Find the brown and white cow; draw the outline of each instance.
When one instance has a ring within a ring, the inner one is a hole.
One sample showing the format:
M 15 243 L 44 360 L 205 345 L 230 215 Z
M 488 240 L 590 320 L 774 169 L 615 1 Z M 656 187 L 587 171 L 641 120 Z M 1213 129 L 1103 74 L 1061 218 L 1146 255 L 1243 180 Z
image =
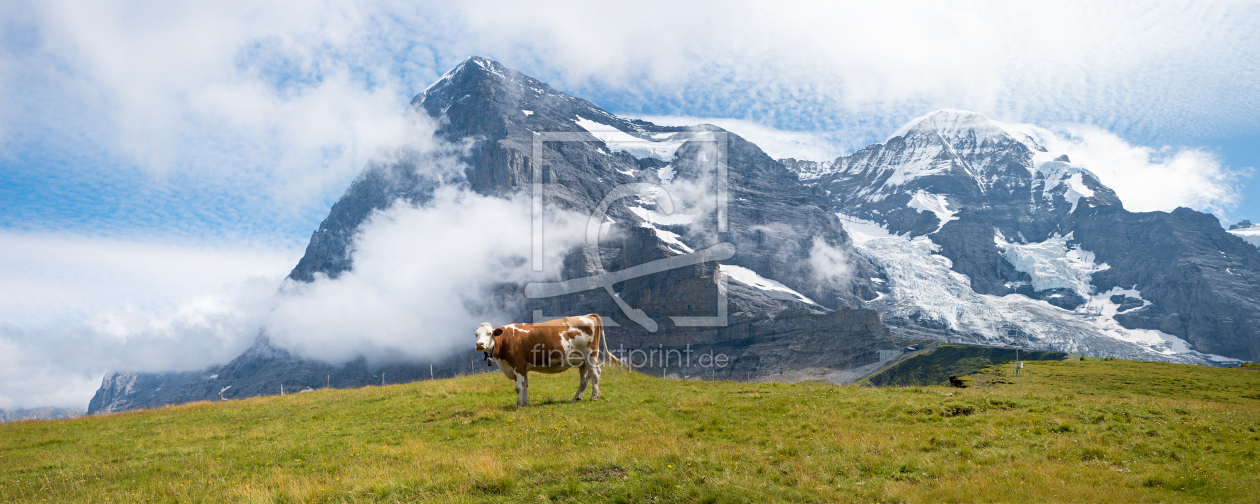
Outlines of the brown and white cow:
M 495 328 L 488 322 L 482 324 L 475 330 L 477 351 L 489 354 L 507 377 L 515 381 L 517 394 L 517 406 L 525 406 L 528 402 L 528 372 L 535 371 L 551 374 L 562 372 L 570 368 L 578 368 L 580 373 L 580 385 L 572 401 L 579 401 L 588 381 L 592 382 L 593 389 L 590 400 L 598 400 L 600 375 L 599 346 L 604 334 L 602 319 L 597 313 L 582 316 L 568 317 L 537 323 L 518 323 Z M 618 360 L 610 354 L 610 359 Z

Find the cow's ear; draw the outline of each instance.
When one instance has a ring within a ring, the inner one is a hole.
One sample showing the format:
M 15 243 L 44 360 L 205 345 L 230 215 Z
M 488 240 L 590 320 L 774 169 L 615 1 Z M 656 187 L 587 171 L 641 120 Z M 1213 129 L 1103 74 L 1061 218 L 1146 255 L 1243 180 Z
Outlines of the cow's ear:
M 503 329 L 501 328 L 497 328 L 493 331 L 493 335 L 495 336 L 499 336 L 503 333 Z

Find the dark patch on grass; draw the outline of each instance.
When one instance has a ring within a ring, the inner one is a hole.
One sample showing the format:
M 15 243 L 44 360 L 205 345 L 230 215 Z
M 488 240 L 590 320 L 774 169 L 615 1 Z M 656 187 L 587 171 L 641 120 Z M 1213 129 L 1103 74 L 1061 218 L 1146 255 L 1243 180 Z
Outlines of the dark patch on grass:
M 1105 460 L 1105 452 L 1099 448 L 1091 447 L 1087 447 L 1082 450 L 1081 455 L 1081 461 Z
M 931 437 L 928 442 L 928 451 L 948 448 L 952 448 L 958 446 L 958 442 L 950 439 L 942 439 L 935 437 Z
M 959 404 L 955 403 L 953 404 L 943 404 L 940 412 L 941 416 L 946 417 L 967 416 L 976 412 L 976 408 L 972 405 L 968 404 Z
M 491 495 L 501 495 L 510 494 L 514 489 L 516 485 L 514 478 L 506 477 L 500 477 L 484 481 L 480 481 L 474 484 L 475 489 L 481 493 Z
M 625 469 L 618 467 L 611 467 L 613 468 L 599 469 L 588 469 L 582 472 L 583 479 L 590 481 L 603 481 L 611 479 L 625 479 L 627 471 Z

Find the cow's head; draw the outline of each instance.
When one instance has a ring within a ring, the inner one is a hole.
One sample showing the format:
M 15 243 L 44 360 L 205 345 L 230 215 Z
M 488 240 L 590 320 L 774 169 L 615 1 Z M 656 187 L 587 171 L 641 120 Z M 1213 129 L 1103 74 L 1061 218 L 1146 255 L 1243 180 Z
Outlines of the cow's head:
M 489 322 L 483 322 L 475 331 L 476 342 L 475 347 L 476 351 L 481 352 L 493 352 L 494 344 L 493 336 L 497 335 L 502 330 L 496 330 Z

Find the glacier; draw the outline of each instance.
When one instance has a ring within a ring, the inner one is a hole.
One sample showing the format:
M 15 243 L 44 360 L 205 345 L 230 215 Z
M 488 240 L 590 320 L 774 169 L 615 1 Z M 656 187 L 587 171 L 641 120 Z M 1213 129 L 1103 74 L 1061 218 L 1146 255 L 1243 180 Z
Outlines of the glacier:
M 1140 298 L 1140 291 L 1116 288 L 1104 293 L 1092 293 L 1089 279 L 1092 272 L 1104 270 L 1103 265 L 1094 265 L 1091 255 L 1069 246 L 1070 236 L 1058 237 L 1034 245 L 1004 244 L 1018 266 L 1026 268 L 1043 288 L 1067 287 L 1084 293 L 1089 303 L 1074 310 L 1068 310 L 1018 294 L 998 296 L 975 293 L 967 276 L 951 270 L 951 260 L 936 253 L 940 248 L 926 236 L 896 235 L 877 223 L 841 213 L 837 215 L 854 241 L 856 250 L 882 268 L 892 292 L 867 302 L 867 307 L 876 309 L 890 326 L 928 327 L 948 331 L 952 342 L 987 345 L 1017 345 L 1032 349 L 1052 350 L 1139 360 L 1157 360 L 1210 365 L 1238 360 L 1191 350 L 1184 340 L 1160 331 L 1124 328 L 1112 318 L 1120 306 L 1109 299 L 1112 295 L 1125 294 Z M 1009 334 L 1017 327 L 1017 335 Z

